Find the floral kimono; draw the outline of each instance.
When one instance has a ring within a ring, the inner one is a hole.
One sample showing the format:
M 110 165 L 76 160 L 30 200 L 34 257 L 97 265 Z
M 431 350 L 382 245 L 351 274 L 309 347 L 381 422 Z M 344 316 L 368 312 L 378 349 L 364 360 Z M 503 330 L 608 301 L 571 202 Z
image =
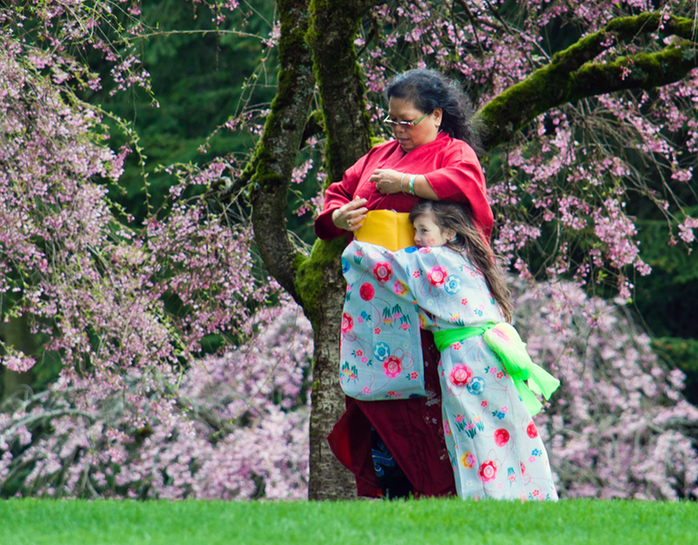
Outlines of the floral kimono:
M 362 382 L 357 375 L 362 358 L 372 374 L 370 381 L 363 383 L 358 395 L 369 393 L 373 387 L 385 388 L 381 380 L 402 376 L 408 386 L 412 375 L 414 388 L 403 392 L 395 389 L 385 390 L 385 398 L 419 394 L 419 380 L 415 362 L 420 361 L 419 344 L 411 339 L 421 327 L 437 333 L 447 330 L 477 327 L 502 322 L 503 318 L 481 274 L 464 255 L 445 247 L 431 248 L 409 248 L 395 252 L 367 242 L 352 241 L 343 253 L 343 267 L 348 284 L 342 332 L 341 361 L 341 380 L 343 387 L 352 382 Z M 444 432 L 459 497 L 534 500 L 557 499 L 547 453 L 530 413 L 502 362 L 479 334 L 442 347 L 439 366 Z

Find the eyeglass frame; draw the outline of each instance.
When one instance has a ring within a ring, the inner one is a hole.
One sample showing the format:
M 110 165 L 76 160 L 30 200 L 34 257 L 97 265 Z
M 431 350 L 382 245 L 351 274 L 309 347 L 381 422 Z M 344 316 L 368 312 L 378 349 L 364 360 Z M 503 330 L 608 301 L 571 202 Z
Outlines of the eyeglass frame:
M 384 119 L 383 122 L 388 125 L 394 130 L 399 127 L 407 129 L 413 128 L 429 115 L 434 112 L 427 112 L 415 120 L 411 121 L 395 121 L 391 120 L 389 116 Z

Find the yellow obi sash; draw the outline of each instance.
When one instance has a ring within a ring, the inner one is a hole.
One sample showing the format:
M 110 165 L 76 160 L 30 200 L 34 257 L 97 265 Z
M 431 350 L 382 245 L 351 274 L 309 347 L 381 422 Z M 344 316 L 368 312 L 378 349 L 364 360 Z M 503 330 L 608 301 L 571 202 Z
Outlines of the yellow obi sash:
M 368 212 L 362 226 L 354 234 L 356 240 L 382 246 L 392 251 L 396 251 L 415 245 L 414 240 L 414 231 L 412 225 L 409 220 L 409 214 L 395 212 L 391 210 L 374 210 Z

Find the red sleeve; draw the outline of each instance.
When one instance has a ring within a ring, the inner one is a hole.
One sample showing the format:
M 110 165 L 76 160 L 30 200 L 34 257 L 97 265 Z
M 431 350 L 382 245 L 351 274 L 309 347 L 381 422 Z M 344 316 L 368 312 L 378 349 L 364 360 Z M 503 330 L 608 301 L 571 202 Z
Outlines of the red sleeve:
M 323 210 L 315 220 L 314 225 L 315 232 L 318 237 L 323 240 L 330 240 L 342 236 L 351 236 L 350 232 L 337 228 L 332 221 L 332 212 L 353 199 L 364 167 L 366 156 L 360 159 L 351 167 L 345 171 L 343 178 L 340 182 L 335 182 L 326 189 Z
M 493 213 L 487 200 L 485 178 L 475 152 L 466 144 L 461 142 L 443 154 L 443 167 L 424 174 L 428 181 L 440 200 L 456 202 L 467 202 L 471 205 L 474 221 L 489 242 L 493 226 Z

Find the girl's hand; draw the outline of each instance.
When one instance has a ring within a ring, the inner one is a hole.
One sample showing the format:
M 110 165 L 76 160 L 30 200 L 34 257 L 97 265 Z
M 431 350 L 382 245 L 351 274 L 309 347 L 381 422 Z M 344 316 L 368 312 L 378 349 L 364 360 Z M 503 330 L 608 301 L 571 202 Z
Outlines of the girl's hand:
M 371 182 L 375 183 L 377 190 L 382 194 L 390 194 L 402 192 L 404 188 L 400 186 L 407 183 L 409 175 L 390 169 L 376 169 L 369 179 Z
M 367 199 L 356 197 L 353 200 L 334 210 L 332 214 L 332 221 L 337 228 L 353 232 L 359 229 L 362 225 L 366 217 L 368 210 L 365 206 Z

